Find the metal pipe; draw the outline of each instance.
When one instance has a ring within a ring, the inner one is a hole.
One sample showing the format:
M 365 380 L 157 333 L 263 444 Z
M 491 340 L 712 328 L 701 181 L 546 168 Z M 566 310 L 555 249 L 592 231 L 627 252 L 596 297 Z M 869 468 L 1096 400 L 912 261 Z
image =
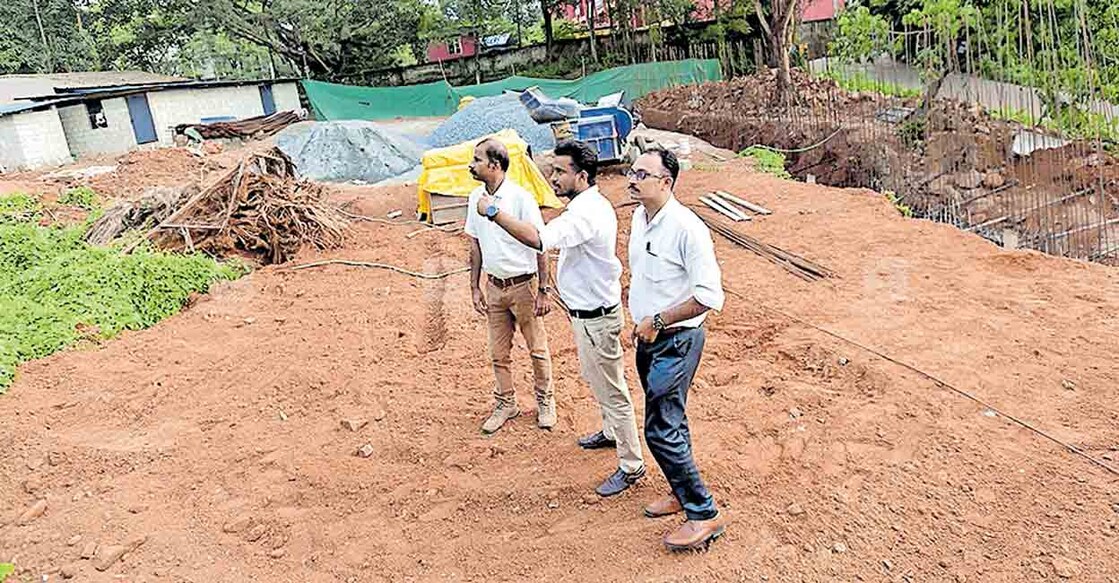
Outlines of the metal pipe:
M 714 194 L 719 197 L 728 201 L 739 205 L 753 212 L 763 215 L 769 215 L 773 212 L 764 207 L 750 202 L 720 190 L 716 190 Z

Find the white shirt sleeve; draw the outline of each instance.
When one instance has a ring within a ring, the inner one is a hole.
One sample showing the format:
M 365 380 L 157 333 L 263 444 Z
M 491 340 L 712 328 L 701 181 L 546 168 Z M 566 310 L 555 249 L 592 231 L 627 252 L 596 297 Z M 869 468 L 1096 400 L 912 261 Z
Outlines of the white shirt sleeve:
M 532 194 L 525 191 L 522 201 L 522 215 L 521 219 L 531 223 L 539 232 L 543 231 L 545 224 L 538 204 L 535 198 Z
M 541 243 L 544 250 L 572 248 L 584 243 L 594 237 L 595 229 L 589 217 L 580 213 L 569 211 L 564 213 L 546 225 L 539 231 Z
M 684 265 L 695 299 L 701 304 L 715 311 L 721 311 L 725 301 L 725 296 L 721 283 L 721 271 L 715 254 L 713 241 L 708 229 L 701 224 L 689 226 L 684 233 Z
M 468 197 L 467 211 L 464 226 L 464 232 L 474 239 L 478 239 L 478 221 L 481 217 L 477 214 L 478 190 L 473 190 Z

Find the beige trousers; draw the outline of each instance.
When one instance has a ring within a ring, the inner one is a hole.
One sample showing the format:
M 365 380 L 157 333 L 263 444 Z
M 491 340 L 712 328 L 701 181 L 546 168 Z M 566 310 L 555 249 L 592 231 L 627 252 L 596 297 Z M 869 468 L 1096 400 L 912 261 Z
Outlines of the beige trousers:
M 573 318 L 571 322 L 575 333 L 577 349 L 583 378 L 589 383 L 600 406 L 602 418 L 602 430 L 605 436 L 616 441 L 620 468 L 630 474 L 643 466 L 642 454 L 633 403 L 624 375 L 622 346 L 620 336 L 625 321 L 621 306 L 611 314 L 598 318 L 588 320 Z
M 496 381 L 495 396 L 498 401 L 512 403 L 516 400 L 511 369 L 511 352 L 515 328 L 519 328 L 530 352 L 534 375 L 535 392 L 538 399 L 553 398 L 551 362 L 543 318 L 536 317 L 534 313 L 537 290 L 537 279 L 533 278 L 528 281 L 502 289 L 487 278 L 487 289 L 486 294 L 489 346 Z

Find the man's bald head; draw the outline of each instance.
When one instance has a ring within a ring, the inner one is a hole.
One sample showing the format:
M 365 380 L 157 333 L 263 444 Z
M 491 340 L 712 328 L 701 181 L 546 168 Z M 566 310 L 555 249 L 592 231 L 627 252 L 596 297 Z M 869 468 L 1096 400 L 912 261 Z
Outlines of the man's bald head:
M 508 170 L 510 163 L 510 159 L 508 150 L 502 142 L 493 138 L 487 138 L 479 143 L 477 147 L 484 155 L 485 161 L 495 164 L 504 172 Z

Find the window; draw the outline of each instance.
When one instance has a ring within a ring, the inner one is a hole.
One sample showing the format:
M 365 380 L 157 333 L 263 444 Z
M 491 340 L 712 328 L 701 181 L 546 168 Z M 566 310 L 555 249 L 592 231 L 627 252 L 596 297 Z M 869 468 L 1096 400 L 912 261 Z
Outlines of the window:
M 96 129 L 108 127 L 107 119 L 104 114 L 102 104 L 100 100 L 99 100 L 85 102 L 85 105 L 91 129 Z
M 448 46 L 448 53 L 451 55 L 461 55 L 463 52 L 461 37 L 450 40 L 447 44 Z

